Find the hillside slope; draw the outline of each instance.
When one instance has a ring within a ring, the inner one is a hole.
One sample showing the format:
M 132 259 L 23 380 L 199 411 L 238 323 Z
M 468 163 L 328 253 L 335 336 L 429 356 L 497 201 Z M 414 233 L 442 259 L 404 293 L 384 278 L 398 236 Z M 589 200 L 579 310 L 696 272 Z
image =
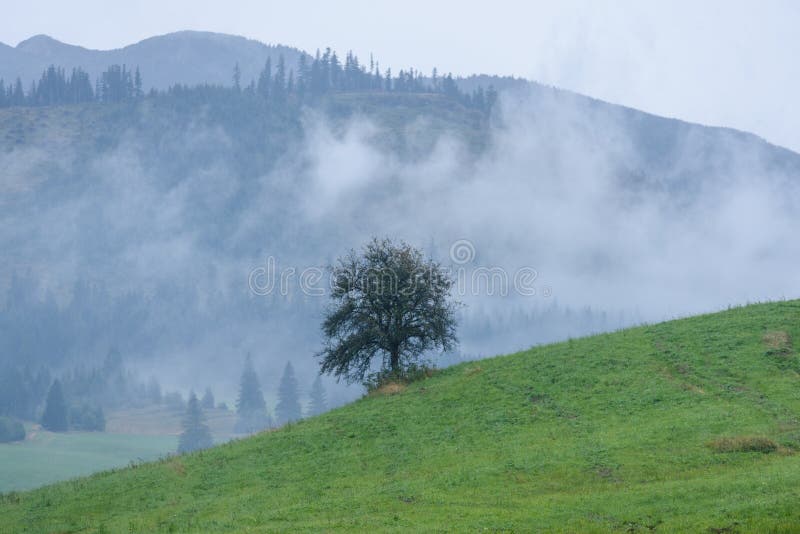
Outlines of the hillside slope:
M 447 530 L 684 531 L 794 531 L 800 520 L 796 504 L 800 495 L 800 379 L 798 359 L 791 340 L 800 337 L 800 300 L 760 305 L 540 347 L 525 352 L 451 367 L 396 394 L 376 394 L 322 416 L 276 431 L 202 452 L 68 482 L 27 493 L 4 495 L 0 504 L 0 532 L 272 531 L 277 530 Z

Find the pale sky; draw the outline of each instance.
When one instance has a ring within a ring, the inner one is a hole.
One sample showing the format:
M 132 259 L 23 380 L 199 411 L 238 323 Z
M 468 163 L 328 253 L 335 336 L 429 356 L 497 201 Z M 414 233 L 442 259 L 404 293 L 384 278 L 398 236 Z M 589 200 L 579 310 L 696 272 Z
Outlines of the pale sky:
M 119 47 L 155 35 L 186 29 L 203 30 L 237 34 L 267 42 L 285 44 L 311 51 L 327 46 L 343 51 L 351 49 L 364 58 L 372 51 L 383 66 L 419 68 L 427 73 L 433 67 L 460 74 L 480 73 L 513 74 L 654 113 L 712 125 L 727 126 L 753 132 L 772 142 L 800 152 L 800 60 L 800 2 L 790 1 L 585 1 L 431 1 L 285 0 L 280 2 L 249 0 L 129 0 L 121 3 L 104 0 L 32 0 L 24 1 L 1 0 L 0 41 L 12 45 L 41 32 L 68 43 L 103 49 Z

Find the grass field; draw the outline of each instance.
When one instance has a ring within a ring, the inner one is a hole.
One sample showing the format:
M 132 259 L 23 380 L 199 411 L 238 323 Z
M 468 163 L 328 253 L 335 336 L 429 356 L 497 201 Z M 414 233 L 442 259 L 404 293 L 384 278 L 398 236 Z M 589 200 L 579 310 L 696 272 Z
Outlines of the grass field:
M 28 489 L 104 470 L 157 459 L 175 452 L 184 412 L 169 410 L 162 406 L 151 406 L 108 413 L 106 432 L 72 432 L 64 434 L 47 432 L 29 425 L 27 441 L 18 443 L 0 444 L 0 492 Z M 223 442 L 238 436 L 232 431 L 236 419 L 235 412 L 213 409 L 205 411 L 206 419 L 216 442 Z
M 113 434 L 90 432 L 53 433 L 36 430 L 31 438 L 23 442 L 0 444 L 0 492 L 32 488 L 54 482 L 113 468 L 126 466 L 133 462 L 157 459 L 176 450 L 177 436 L 146 436 Z
M 793 340 L 800 339 L 800 301 L 760 305 L 540 347 L 518 354 L 454 366 L 422 381 L 369 396 L 350 405 L 288 427 L 198 453 L 0 497 L 0 532 L 145 532 L 388 531 L 402 529 L 421 531 L 707 532 L 800 532 L 800 368 Z

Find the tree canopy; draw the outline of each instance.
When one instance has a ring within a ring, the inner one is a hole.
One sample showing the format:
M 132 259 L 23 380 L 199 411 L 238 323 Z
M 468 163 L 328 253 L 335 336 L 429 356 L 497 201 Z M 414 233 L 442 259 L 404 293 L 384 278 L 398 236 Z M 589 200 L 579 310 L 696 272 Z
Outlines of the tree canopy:
M 359 253 L 352 251 L 332 267 L 332 305 L 326 315 L 322 327 L 326 341 L 323 350 L 317 355 L 321 360 L 321 371 L 345 379 L 349 382 L 363 380 L 370 370 L 375 359 L 380 359 L 381 369 L 398 375 L 411 364 L 416 362 L 424 352 L 436 349 L 451 350 L 457 342 L 456 336 L 455 303 L 450 300 L 450 292 L 453 282 L 448 273 L 437 263 L 424 257 L 420 251 L 405 243 L 396 244 L 388 239 L 380 240 L 374 239 Z

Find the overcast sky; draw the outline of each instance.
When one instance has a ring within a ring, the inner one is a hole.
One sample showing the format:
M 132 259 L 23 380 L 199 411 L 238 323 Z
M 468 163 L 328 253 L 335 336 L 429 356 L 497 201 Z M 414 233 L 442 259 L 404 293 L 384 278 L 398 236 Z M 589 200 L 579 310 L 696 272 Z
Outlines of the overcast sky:
M 618 1 L 568 2 L 432 0 L 379 1 L 333 0 L 306 1 L 232 0 L 215 2 L 200 0 L 129 0 L 123 3 L 104 0 L 51 0 L 16 2 L 4 1 L 0 41 L 13 45 L 40 32 L 72 44 L 103 49 L 123 46 L 150 36 L 185 29 L 208 30 L 242 35 L 269 43 L 286 44 L 309 50 L 329 45 L 341 51 L 351 49 L 365 57 L 372 51 L 384 66 L 413 66 L 427 72 L 433 67 L 461 74 L 476 73 L 513 74 L 655 113 L 713 125 L 729 126 L 757 133 L 772 142 L 800 151 L 800 60 L 800 2 L 790 1 Z

